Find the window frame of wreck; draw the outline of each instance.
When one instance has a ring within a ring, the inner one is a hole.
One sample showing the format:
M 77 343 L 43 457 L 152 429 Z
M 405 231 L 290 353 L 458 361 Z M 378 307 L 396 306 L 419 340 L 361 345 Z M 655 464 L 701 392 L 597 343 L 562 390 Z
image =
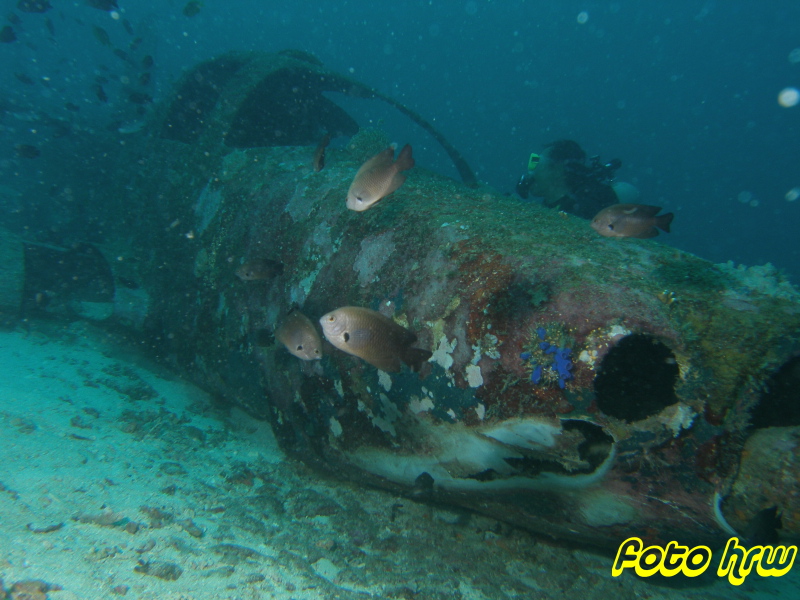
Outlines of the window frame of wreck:
M 321 93 L 338 89 L 329 89 L 324 74 L 292 66 L 280 68 L 272 71 L 251 87 L 231 119 L 225 139 L 226 146 L 234 148 L 285 146 L 299 146 L 315 144 L 326 131 L 332 137 L 351 136 L 358 132 L 358 123 L 342 108 Z
M 634 333 L 626 336 L 617 342 L 602 359 L 594 383 L 595 396 L 597 407 L 605 414 L 622 420 L 629 423 L 639 421 L 661 412 L 664 408 L 676 404 L 679 400 L 675 391 L 680 371 L 675 355 L 670 348 L 656 337 L 645 333 Z

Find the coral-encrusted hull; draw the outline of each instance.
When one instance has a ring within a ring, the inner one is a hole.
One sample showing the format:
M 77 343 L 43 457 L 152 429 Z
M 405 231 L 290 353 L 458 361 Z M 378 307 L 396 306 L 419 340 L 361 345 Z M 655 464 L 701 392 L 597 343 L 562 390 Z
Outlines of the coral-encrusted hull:
M 146 149 L 125 146 L 132 164 L 147 156 L 146 177 L 124 183 L 141 220 L 128 219 L 116 239 L 137 239 L 142 281 L 155 302 L 145 328 L 160 354 L 207 387 L 256 414 L 269 418 L 284 449 L 329 472 L 477 510 L 544 533 L 615 547 L 627 536 L 712 543 L 743 527 L 757 511 L 776 504 L 783 512 L 784 535 L 800 534 L 800 508 L 794 486 L 800 475 L 797 462 L 784 460 L 781 429 L 800 426 L 765 409 L 765 417 L 749 427 L 749 411 L 781 402 L 765 390 L 800 350 L 800 305 L 797 292 L 769 268 L 745 269 L 716 265 L 650 240 L 597 237 L 588 222 L 481 189 L 470 189 L 416 167 L 390 200 L 359 214 L 343 207 L 349 184 L 363 160 L 388 146 L 384 136 L 367 131 L 352 139 L 346 150 L 328 149 L 324 171 L 312 170 L 313 147 L 231 149 L 145 138 Z M 385 373 L 358 358 L 327 347 L 322 361 L 300 361 L 267 335 L 295 305 L 313 321 L 342 305 L 375 309 L 417 335 L 415 346 L 434 353 L 420 372 Z M 234 275 L 240 261 L 260 257 L 280 261 L 285 267 L 279 278 L 243 282 Z M 748 477 L 738 475 L 743 450 L 752 436 L 766 436 L 776 467 L 771 472 L 745 459 Z

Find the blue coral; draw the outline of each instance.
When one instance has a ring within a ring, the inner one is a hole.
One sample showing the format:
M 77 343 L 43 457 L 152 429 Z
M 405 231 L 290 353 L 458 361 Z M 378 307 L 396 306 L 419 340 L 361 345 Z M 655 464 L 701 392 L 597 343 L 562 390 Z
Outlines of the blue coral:
M 571 370 L 573 366 L 573 364 L 570 359 L 571 352 L 571 348 L 558 348 L 555 354 L 554 369 L 561 379 L 568 379 L 572 378 Z
M 547 378 L 551 382 L 555 379 L 558 385 L 561 389 L 565 389 L 566 382 L 574 378 L 572 372 L 573 364 L 570 360 L 572 349 L 567 347 L 561 348 L 546 341 L 546 330 L 542 326 L 536 329 L 537 337 L 541 340 L 538 346 L 537 356 L 541 357 L 549 355 L 553 355 L 553 361 L 549 368 L 552 375 Z M 520 354 L 520 358 L 524 361 L 531 361 L 532 370 L 530 379 L 533 384 L 537 385 L 542 381 L 544 373 L 543 365 L 532 361 L 534 353 L 530 351 L 525 351 Z
M 573 364 L 570 358 L 571 352 L 571 348 L 558 348 L 555 354 L 555 359 L 552 368 L 558 376 L 558 384 L 560 388 L 564 389 L 567 381 L 573 378 L 571 371 Z

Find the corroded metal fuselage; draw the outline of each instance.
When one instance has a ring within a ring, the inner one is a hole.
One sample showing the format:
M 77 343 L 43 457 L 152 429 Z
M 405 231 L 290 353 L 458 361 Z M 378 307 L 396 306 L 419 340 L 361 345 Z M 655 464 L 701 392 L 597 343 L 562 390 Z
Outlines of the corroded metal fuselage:
M 346 81 L 303 57 L 235 55 L 200 65 L 186 76 L 171 100 L 157 109 L 150 127 L 120 148 L 119 205 L 100 205 L 110 250 L 132 269 L 150 301 L 142 329 L 160 357 L 207 388 L 271 422 L 284 449 L 327 472 L 425 499 L 459 505 L 550 535 L 614 548 L 628 536 L 693 544 L 722 542 L 761 510 L 777 505 L 783 514 L 783 534 L 799 534 L 800 411 L 792 412 L 800 382 L 800 295 L 771 268 L 716 265 L 655 241 L 599 237 L 587 221 L 479 188 L 465 186 L 415 167 L 401 188 L 364 213 L 346 210 L 347 190 L 360 164 L 388 146 L 384 135 L 364 130 L 337 150 L 337 139 L 327 151 L 324 169 L 315 171 L 312 159 L 321 129 L 347 136 L 355 123 L 320 93 L 348 90 Z M 344 305 L 375 309 L 418 335 L 415 345 L 434 354 L 419 373 L 388 373 L 325 344 L 322 360 L 301 361 L 271 335 L 293 307 L 312 320 Z M 284 268 L 269 278 L 239 278 L 237 268 L 260 261 L 274 261 Z M 301 91 L 299 103 L 286 103 L 296 87 Z
M 603 239 L 585 221 L 482 189 L 469 188 L 416 168 L 401 189 L 369 211 L 357 214 L 344 208 L 348 185 L 363 158 L 384 142 L 361 133 L 347 150 L 330 150 L 324 171 L 311 169 L 313 147 L 234 150 L 200 168 L 167 177 L 165 222 L 181 221 L 181 232 L 154 226 L 141 232 L 159 252 L 143 262 L 143 278 L 159 302 L 150 318 L 151 332 L 177 367 L 251 412 L 270 418 L 283 448 L 328 471 L 368 483 L 474 509 L 546 534 L 613 546 L 630 536 L 714 543 L 770 503 L 784 510 L 784 529 L 795 535 L 800 530 L 789 482 L 766 495 L 755 474 L 742 479 L 742 453 L 750 436 L 787 424 L 766 421 L 757 430 L 749 424 L 750 411 L 765 401 L 767 382 L 800 351 L 800 307 L 797 292 L 767 268 L 745 270 L 712 264 L 653 240 Z M 375 309 L 418 334 L 418 346 L 434 352 L 422 372 L 387 373 L 327 345 L 322 361 L 301 362 L 266 335 L 294 305 L 312 320 L 346 304 Z M 285 273 L 268 281 L 241 281 L 234 273 L 242 262 L 261 258 L 282 261 Z M 782 454 L 783 467 L 797 474 L 792 448 Z

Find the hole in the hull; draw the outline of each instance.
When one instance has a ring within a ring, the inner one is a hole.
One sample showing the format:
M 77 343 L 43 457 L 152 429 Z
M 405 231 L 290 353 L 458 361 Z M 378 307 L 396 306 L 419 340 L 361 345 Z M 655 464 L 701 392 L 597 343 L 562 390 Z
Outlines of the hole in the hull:
M 522 476 L 534 477 L 544 472 L 569 476 L 586 475 L 594 472 L 608 457 L 613 447 L 614 439 L 600 426 L 583 420 L 564 420 L 561 425 L 566 433 L 574 431 L 580 433 L 584 439 L 575 446 L 579 459 L 589 466 L 577 466 L 573 453 L 567 452 L 571 457 L 561 457 L 554 455 L 550 458 L 545 455 L 533 456 L 527 456 L 520 458 L 505 458 L 504 460 L 516 470 L 513 476 Z M 480 472 L 469 475 L 465 478 L 481 481 L 489 481 L 505 478 L 491 468 Z
M 590 464 L 592 471 L 596 470 L 608 457 L 612 449 L 614 441 L 613 437 L 607 433 L 601 426 L 586 421 L 578 420 L 565 420 L 562 424 L 564 431 L 579 431 L 585 438 L 584 442 L 580 443 L 578 447 L 579 457 Z
M 653 337 L 643 334 L 633 334 L 624 338 L 604 357 L 594 384 L 598 408 L 604 413 L 629 422 L 638 421 L 659 412 L 664 408 L 677 402 L 674 387 L 679 374 L 679 369 L 674 355 L 668 347 Z
M 757 405 L 752 409 L 750 423 L 752 427 L 757 428 L 776 427 L 774 426 L 786 427 L 800 425 L 800 355 L 791 359 L 776 371 L 767 384 L 767 389 L 762 395 Z

